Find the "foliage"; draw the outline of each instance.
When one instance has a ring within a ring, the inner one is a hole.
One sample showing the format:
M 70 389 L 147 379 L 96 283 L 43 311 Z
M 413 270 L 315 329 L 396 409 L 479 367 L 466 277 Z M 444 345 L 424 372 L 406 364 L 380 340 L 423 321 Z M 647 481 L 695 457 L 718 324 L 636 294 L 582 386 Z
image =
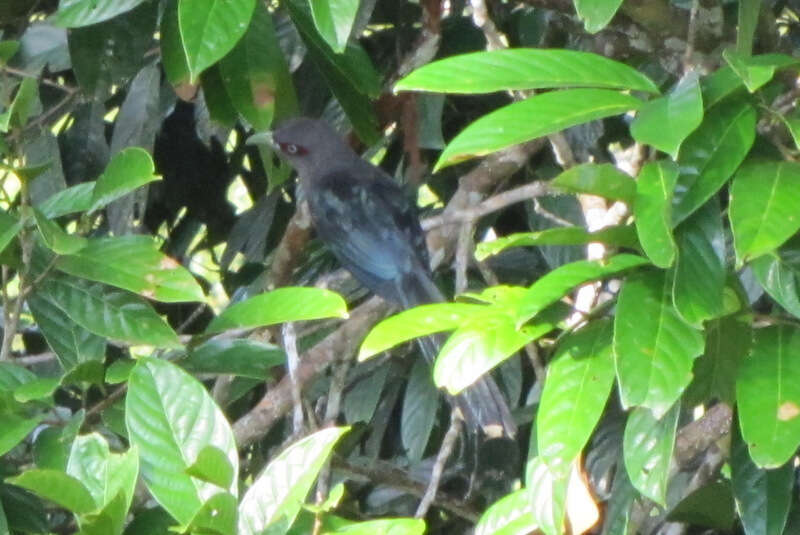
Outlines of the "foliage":
M 800 517 L 795 480 L 800 442 L 800 121 L 797 110 L 796 5 L 745 0 L 722 3 L 598 0 L 553 1 L 239 0 L 6 0 L 0 3 L 0 250 L 3 320 L 0 354 L 0 533 L 166 534 L 419 533 L 594 533 L 665 533 L 672 528 L 773 535 L 796 532 Z M 415 190 L 442 286 L 457 295 L 449 302 L 428 304 L 391 315 L 337 267 L 331 255 L 310 238 L 302 193 L 265 140 L 272 124 L 298 114 L 325 117 L 370 159 Z M 455 395 L 488 372 L 497 377 L 521 427 L 517 437 L 489 440 L 464 430 L 450 460 L 437 457 L 448 441 L 449 412 L 437 387 Z M 432 369 L 422 364 L 411 340 L 429 335 L 444 342 Z M 438 490 L 429 509 L 416 510 L 425 490 Z

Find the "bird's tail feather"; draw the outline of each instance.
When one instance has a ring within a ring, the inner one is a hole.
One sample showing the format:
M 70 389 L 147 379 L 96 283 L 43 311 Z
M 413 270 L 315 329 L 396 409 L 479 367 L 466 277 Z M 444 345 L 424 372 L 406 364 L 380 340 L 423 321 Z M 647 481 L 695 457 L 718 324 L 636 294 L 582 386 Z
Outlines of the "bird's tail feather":
M 452 402 L 461 410 L 465 421 L 470 428 L 482 430 L 489 437 L 505 436 L 514 438 L 516 431 L 516 426 L 505 398 L 494 380 L 490 376 L 485 375 L 459 394 L 451 397 Z M 428 277 L 415 277 L 405 280 L 398 293 L 404 308 L 409 308 L 420 304 L 445 301 L 444 297 L 434 283 Z M 422 353 L 431 365 L 434 361 L 445 340 L 443 335 L 434 335 L 418 339 Z

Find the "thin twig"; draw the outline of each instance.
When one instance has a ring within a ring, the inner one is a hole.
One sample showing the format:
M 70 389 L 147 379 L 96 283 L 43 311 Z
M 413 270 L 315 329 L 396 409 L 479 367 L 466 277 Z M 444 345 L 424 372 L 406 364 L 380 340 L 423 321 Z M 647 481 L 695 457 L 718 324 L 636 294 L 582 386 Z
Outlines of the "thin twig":
M 503 209 L 509 205 L 543 196 L 556 194 L 546 182 L 533 182 L 498 194 L 488 198 L 474 206 L 461 209 L 455 212 L 447 213 L 428 218 L 422 221 L 422 228 L 426 231 L 438 227 L 456 223 L 470 222 L 489 214 Z
M 543 207 L 539 201 L 537 197 L 533 199 L 534 212 L 544 218 L 549 220 L 558 225 L 563 226 L 570 227 L 575 224 L 563 218 L 562 218 Z
M 281 331 L 283 344 L 287 357 L 287 364 L 288 372 L 292 387 L 291 391 L 293 407 L 293 431 L 295 436 L 299 436 L 303 431 L 303 425 L 304 415 L 302 406 L 301 391 L 301 386 L 298 380 L 298 370 L 300 365 L 300 361 L 297 350 L 296 339 L 296 335 L 293 323 L 289 322 L 283 325 Z
M 40 82 L 45 85 L 56 88 L 70 94 L 78 92 L 78 88 L 67 84 L 63 84 L 41 77 Z M 13 75 L 24 78 L 40 79 L 38 75 L 8 66 L 4 66 L 1 70 Z
M 425 493 L 422 498 L 415 514 L 416 519 L 425 517 L 436 496 L 441 478 L 445 465 L 451 454 L 461 429 L 462 417 L 459 409 L 454 409 L 451 413 L 451 421 L 450 426 L 443 440 L 431 473 L 431 478 Z
M 456 294 L 464 292 L 467 287 L 467 270 L 472 249 L 473 241 L 472 239 L 473 225 L 468 222 L 461 225 L 459 232 L 455 257 L 455 290 Z
M 686 47 L 683 59 L 684 73 L 688 72 L 693 68 L 692 61 L 692 57 L 694 54 L 697 31 L 697 20 L 700 7 L 700 3 L 699 0 L 692 0 L 689 18 L 686 41 Z
M 2 346 L 0 349 L 0 362 L 9 360 L 13 343 L 13 340 L 17 333 L 23 303 L 25 299 L 25 291 L 27 284 L 27 280 L 30 270 L 34 241 L 27 231 L 22 230 L 19 235 L 19 239 L 21 248 L 22 268 L 18 275 L 19 290 L 18 294 L 11 304 L 11 311 L 5 317 Z M 8 305 L 8 296 L 4 293 L 4 311 Z M 9 282 L 4 279 L 4 283 Z

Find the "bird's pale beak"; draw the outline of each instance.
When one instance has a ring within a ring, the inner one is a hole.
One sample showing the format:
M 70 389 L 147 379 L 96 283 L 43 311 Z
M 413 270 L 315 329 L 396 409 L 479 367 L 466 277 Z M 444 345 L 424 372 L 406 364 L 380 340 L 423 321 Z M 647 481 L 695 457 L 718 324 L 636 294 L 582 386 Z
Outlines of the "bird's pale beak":
M 255 134 L 249 137 L 246 141 L 246 145 L 266 145 L 273 149 L 277 148 L 272 131 L 263 131 Z

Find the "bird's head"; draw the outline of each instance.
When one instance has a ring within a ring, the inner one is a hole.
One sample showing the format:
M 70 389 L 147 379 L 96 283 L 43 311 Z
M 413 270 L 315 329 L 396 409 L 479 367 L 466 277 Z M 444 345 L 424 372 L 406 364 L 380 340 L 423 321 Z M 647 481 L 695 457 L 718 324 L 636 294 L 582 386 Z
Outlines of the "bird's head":
M 353 156 L 352 149 L 345 143 L 337 132 L 325 122 L 321 120 L 306 118 L 296 118 L 284 122 L 272 132 L 273 143 L 276 148 L 303 177 L 311 178 L 320 173 L 328 171 L 334 166 L 342 163 Z

